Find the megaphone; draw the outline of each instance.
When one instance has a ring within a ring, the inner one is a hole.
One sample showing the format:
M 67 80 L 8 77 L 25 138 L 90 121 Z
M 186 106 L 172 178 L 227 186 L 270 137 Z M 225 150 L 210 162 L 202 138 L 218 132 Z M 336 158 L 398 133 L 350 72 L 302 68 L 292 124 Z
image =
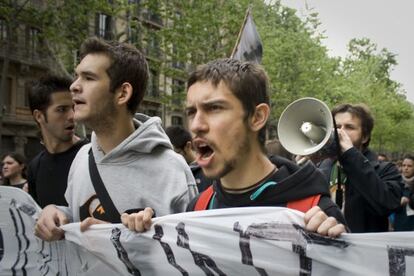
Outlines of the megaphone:
M 280 142 L 285 149 L 294 154 L 304 156 L 316 153 L 326 156 L 335 156 L 337 149 L 337 143 L 335 137 L 334 121 L 329 108 L 325 103 L 315 98 L 306 97 L 296 100 L 287 106 L 280 116 L 277 129 Z

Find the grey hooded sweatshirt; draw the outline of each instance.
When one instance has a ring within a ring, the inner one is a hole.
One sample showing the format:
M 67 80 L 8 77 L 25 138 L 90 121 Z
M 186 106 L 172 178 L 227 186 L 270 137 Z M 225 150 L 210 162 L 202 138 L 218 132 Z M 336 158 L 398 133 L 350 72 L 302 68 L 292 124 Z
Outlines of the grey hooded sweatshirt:
M 92 133 L 91 143 L 82 147 L 73 161 L 68 178 L 68 185 L 65 196 L 69 205 L 66 209 L 59 206 L 68 216 L 71 221 L 76 222 L 83 220 L 87 216 L 99 217 L 102 212 L 102 207 L 97 196 L 90 178 L 88 160 L 88 153 L 91 147 L 94 155 L 98 170 L 106 189 L 114 204 L 120 214 L 128 210 L 149 207 L 154 209 L 157 216 L 161 216 L 174 213 L 184 212 L 190 200 L 198 193 L 194 178 L 190 169 L 182 157 L 173 151 L 170 141 L 161 126 L 161 120 L 157 117 L 151 117 L 141 114 L 136 114 L 134 121 L 137 130 L 106 155 L 100 150 L 95 133 Z

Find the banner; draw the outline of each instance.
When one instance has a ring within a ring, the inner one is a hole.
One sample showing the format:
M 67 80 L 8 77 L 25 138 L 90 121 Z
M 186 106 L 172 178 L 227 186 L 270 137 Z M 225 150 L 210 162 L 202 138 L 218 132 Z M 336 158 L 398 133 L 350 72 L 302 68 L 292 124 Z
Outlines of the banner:
M 414 275 L 414 233 L 406 232 L 363 234 L 345 234 L 335 240 L 303 230 L 303 213 L 291 209 L 273 207 L 265 208 L 237 208 L 184 213 L 155 218 L 153 226 L 149 231 L 141 234 L 129 231 L 120 224 L 108 224 L 94 225 L 88 231 L 81 233 L 78 222 L 62 226 L 65 231 L 65 241 L 46 243 L 33 236 L 34 221 L 40 209 L 27 194 L 17 188 L 0 187 L 1 222 L 0 257 L 0 275 L 81 275 L 276 275 Z

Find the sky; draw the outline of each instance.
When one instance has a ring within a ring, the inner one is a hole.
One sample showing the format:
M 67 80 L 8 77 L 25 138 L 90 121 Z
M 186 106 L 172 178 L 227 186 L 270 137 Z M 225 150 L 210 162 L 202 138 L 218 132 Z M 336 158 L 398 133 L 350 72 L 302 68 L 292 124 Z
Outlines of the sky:
M 282 0 L 282 4 L 289 7 L 297 9 L 297 15 L 303 17 L 306 13 L 306 4 L 319 14 L 319 18 L 321 23 L 320 30 L 324 30 L 327 38 L 322 42 L 329 50 L 329 55 L 345 57 L 347 54 L 347 45 L 352 38 L 361 38 L 366 37 L 376 44 L 378 50 L 385 48 L 392 53 L 396 54 L 398 64 L 391 73 L 391 79 L 401 83 L 409 101 L 414 103 L 414 77 L 412 76 L 414 72 L 414 37 L 413 33 L 414 19 L 413 13 L 414 9 L 414 1 L 410 0 L 301 0 Z

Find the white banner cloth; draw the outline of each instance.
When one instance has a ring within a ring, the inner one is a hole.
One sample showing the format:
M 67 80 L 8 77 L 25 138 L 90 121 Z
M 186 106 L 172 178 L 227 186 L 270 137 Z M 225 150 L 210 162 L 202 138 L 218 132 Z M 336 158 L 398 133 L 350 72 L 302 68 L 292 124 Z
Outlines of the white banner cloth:
M 81 234 L 78 223 L 63 225 L 66 241 L 48 243 L 40 241 L 33 234 L 35 219 L 41 210 L 28 195 L 19 189 L 7 187 L 0 187 L 0 275 L 91 275 L 279 275 L 414 275 L 414 232 L 377 233 L 373 234 L 345 234 L 337 239 L 326 238 L 303 230 L 303 213 L 285 208 L 245 208 L 213 210 L 178 214 L 155 218 L 153 226 L 148 232 L 141 234 L 131 232 L 119 224 L 94 225 L 87 231 Z

